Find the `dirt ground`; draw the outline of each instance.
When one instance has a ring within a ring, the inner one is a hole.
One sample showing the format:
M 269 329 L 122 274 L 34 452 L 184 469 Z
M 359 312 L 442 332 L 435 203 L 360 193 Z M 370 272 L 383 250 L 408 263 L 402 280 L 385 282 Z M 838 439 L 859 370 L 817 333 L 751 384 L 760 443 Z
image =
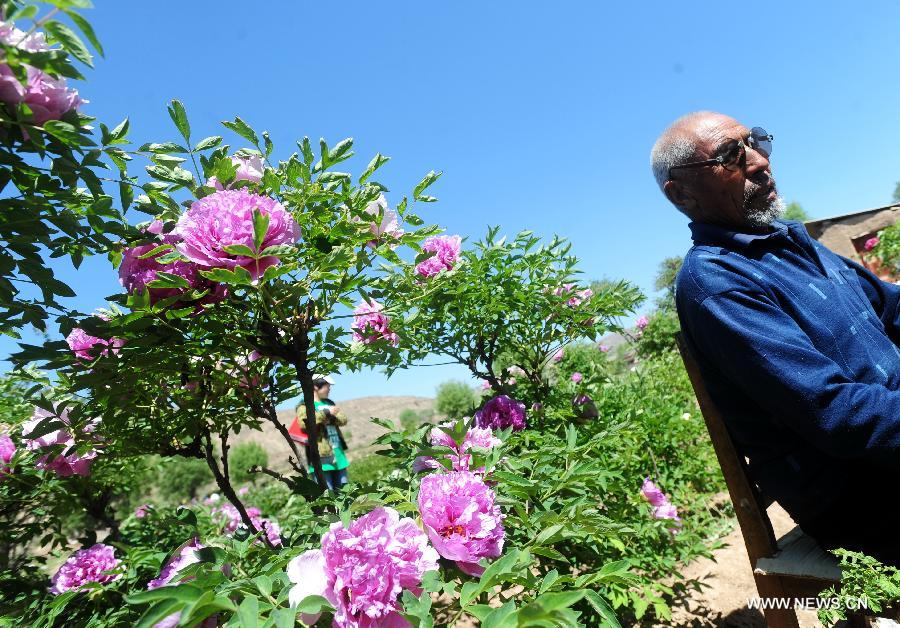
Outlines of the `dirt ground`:
M 726 546 L 714 552 L 712 559 L 701 559 L 690 564 L 682 572 L 686 579 L 699 579 L 702 584 L 702 592 L 696 592 L 685 601 L 685 605 L 674 610 L 671 626 L 682 628 L 718 627 L 725 628 L 766 628 L 762 611 L 747 609 L 747 600 L 757 595 L 748 557 L 740 531 L 737 527 L 724 540 Z M 791 530 L 796 525 L 788 514 L 775 503 L 767 510 L 777 537 Z M 801 628 L 817 628 L 823 625 L 817 620 L 815 611 L 799 611 L 798 617 Z

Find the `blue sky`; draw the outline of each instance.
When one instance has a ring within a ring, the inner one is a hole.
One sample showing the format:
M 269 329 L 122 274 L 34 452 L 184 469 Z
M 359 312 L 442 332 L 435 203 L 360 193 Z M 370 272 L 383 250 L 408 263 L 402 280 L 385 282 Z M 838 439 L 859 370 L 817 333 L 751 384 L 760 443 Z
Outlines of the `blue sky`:
M 798 202 L 815 218 L 887 204 L 900 173 L 897 54 L 895 44 L 900 4 L 890 1 L 866 3 L 864 10 L 837 3 L 807 2 L 707 3 L 493 2 L 199 2 L 160 3 L 143 0 L 95 0 L 97 8 L 87 13 L 107 51 L 79 90 L 91 103 L 83 109 L 112 126 L 128 115 L 135 143 L 176 139 L 164 106 L 171 97 L 185 102 L 196 137 L 223 133 L 217 122 L 239 115 L 256 128 L 269 130 L 282 158 L 300 137 L 355 138 L 357 158 L 350 168 L 359 171 L 378 150 L 393 158 L 381 178 L 391 189 L 387 200 L 396 202 L 431 168 L 445 173 L 432 190 L 441 201 L 423 209 L 422 216 L 472 240 L 482 236 L 489 224 L 500 224 L 508 234 L 525 228 L 569 238 L 587 278 L 626 278 L 649 293 L 659 260 L 685 251 L 690 243 L 685 219 L 665 202 L 649 173 L 648 154 L 655 138 L 675 116 L 697 109 L 719 110 L 775 135 L 772 165 L 782 195 Z M 335 398 L 380 394 L 432 395 L 440 381 L 467 376 L 462 368 L 436 367 L 397 375 L 389 381 L 379 374 L 351 374 L 340 377 Z M 61 264 L 58 274 L 80 293 L 73 305 L 90 312 L 120 287 L 106 260 L 88 260 L 77 274 Z M 3 340 L 0 351 L 8 353 L 14 346 Z

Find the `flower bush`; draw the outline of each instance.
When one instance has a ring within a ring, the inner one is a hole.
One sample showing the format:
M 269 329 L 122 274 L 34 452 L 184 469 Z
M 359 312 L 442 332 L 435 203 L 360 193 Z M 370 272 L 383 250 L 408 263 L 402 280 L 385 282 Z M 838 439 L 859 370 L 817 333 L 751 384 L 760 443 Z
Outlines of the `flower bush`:
M 451 626 L 466 617 L 486 625 L 615 626 L 642 617 L 651 605 L 658 619 L 668 618 L 662 575 L 707 549 L 712 516 L 705 505 L 721 486 L 699 422 L 680 419 L 695 409 L 686 380 L 667 355 L 655 356 L 626 376 L 614 371 L 595 343 L 636 307 L 641 295 L 625 282 L 596 285 L 582 281 L 568 243 L 523 232 L 507 240 L 496 226 L 471 246 L 416 215 L 440 175 L 430 172 L 391 208 L 378 179 L 388 159 L 378 153 L 356 177 L 335 168 L 353 157 L 353 143 L 300 140 L 294 153 L 280 153 L 274 140 L 237 117 L 222 124 L 240 147 L 235 151 L 221 135 L 195 139 L 187 113 L 178 100 L 167 107 L 178 137 L 129 150 L 126 123 L 94 133 L 63 85 L 41 87 L 62 114 L 43 123 L 27 102 L 6 102 L 7 163 L 16 168 L 19 198 L 3 199 L 4 209 L 36 215 L 35 241 L 79 263 L 84 254 L 106 254 L 123 287 L 95 317 L 62 309 L 60 335 L 39 346 L 23 345 L 7 392 L 0 505 L 7 524 L 0 533 L 0 604 L 16 622 L 50 624 L 62 617 L 77 625 L 192 625 L 218 623 Z M 302 394 L 301 419 L 312 443 L 318 431 L 312 392 L 314 374 L 381 366 L 388 372 L 415 367 L 435 354 L 464 365 L 487 384 L 471 418 L 399 432 L 388 426 L 377 442 L 393 469 L 328 492 L 317 448 L 309 448 L 308 466 L 275 409 Z M 0 68 L 0 93 L 29 87 L 21 65 L 33 63 L 55 81 L 74 75 L 65 50 L 42 56 L 27 48 L 58 45 L 82 62 L 87 52 L 46 15 L 30 36 L 14 30 L 1 37 L 9 62 Z M 28 302 L 0 284 L 1 332 L 42 321 L 69 290 L 39 264 L 24 264 L 0 265 L 5 280 L 27 279 L 47 288 L 44 300 Z M 266 425 L 280 437 L 285 465 L 253 469 L 260 479 L 249 487 L 235 486 L 235 435 Z M 649 517 L 636 488 L 651 471 L 679 505 L 680 534 L 669 534 L 670 521 Z M 110 197 L 94 171 L 103 164 L 119 174 L 119 198 Z M 123 218 L 130 206 L 153 218 L 149 225 L 132 225 Z M 4 226 L 0 238 L 14 250 L 26 246 L 15 230 Z M 52 582 L 48 562 L 68 556 L 66 566 Z M 126 172 L 134 160 L 146 161 L 146 176 Z M 81 16 L 73 18 L 90 40 L 94 35 Z M 96 143 L 96 160 L 76 157 Z M 49 159 L 49 176 L 31 160 Z

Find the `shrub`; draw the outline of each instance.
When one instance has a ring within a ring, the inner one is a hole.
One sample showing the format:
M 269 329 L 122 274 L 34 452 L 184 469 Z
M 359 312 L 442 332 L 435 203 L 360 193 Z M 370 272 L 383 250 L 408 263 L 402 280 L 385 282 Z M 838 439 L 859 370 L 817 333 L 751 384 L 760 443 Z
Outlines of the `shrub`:
M 348 472 L 351 481 L 362 483 L 371 482 L 375 482 L 382 478 L 396 468 L 397 461 L 389 457 L 376 454 L 370 454 L 351 462 Z
M 233 480 L 239 483 L 254 482 L 258 479 L 259 474 L 249 472 L 250 468 L 255 466 L 262 467 L 268 466 L 268 455 L 261 445 L 255 442 L 247 442 L 235 446 L 231 452 L 230 474 Z
M 419 413 L 414 410 L 407 408 L 402 411 L 399 416 L 400 424 L 403 430 L 409 431 L 413 431 L 421 424 L 422 420 Z
M 464 416 L 470 416 L 476 407 L 478 400 L 473 389 L 464 382 L 456 381 L 443 382 L 438 388 L 436 395 L 435 408 L 439 413 L 445 415 L 450 419 L 458 419 Z
M 156 481 L 156 487 L 160 496 L 164 501 L 174 504 L 181 504 L 197 498 L 199 488 L 211 482 L 213 478 L 206 461 L 202 459 L 175 457 L 174 458 L 160 459 Z

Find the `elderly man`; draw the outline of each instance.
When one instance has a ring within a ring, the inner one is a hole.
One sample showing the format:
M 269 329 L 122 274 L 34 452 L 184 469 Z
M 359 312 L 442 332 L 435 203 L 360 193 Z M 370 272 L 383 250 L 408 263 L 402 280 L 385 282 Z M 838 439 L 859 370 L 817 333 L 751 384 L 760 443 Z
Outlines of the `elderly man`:
M 900 564 L 900 555 L 893 478 L 900 461 L 900 287 L 884 283 L 861 266 L 837 255 L 811 239 L 801 223 L 777 219 L 783 206 L 770 167 L 772 136 L 758 126 L 750 129 L 728 116 L 700 111 L 678 119 L 658 138 L 651 155 L 653 174 L 666 197 L 689 218 L 693 243 L 676 281 L 677 308 L 685 340 L 698 362 L 709 392 L 722 411 L 739 450 L 748 458 L 751 477 L 765 494 L 779 502 L 803 529 L 827 548 L 843 547 L 868 553 L 888 562 Z

